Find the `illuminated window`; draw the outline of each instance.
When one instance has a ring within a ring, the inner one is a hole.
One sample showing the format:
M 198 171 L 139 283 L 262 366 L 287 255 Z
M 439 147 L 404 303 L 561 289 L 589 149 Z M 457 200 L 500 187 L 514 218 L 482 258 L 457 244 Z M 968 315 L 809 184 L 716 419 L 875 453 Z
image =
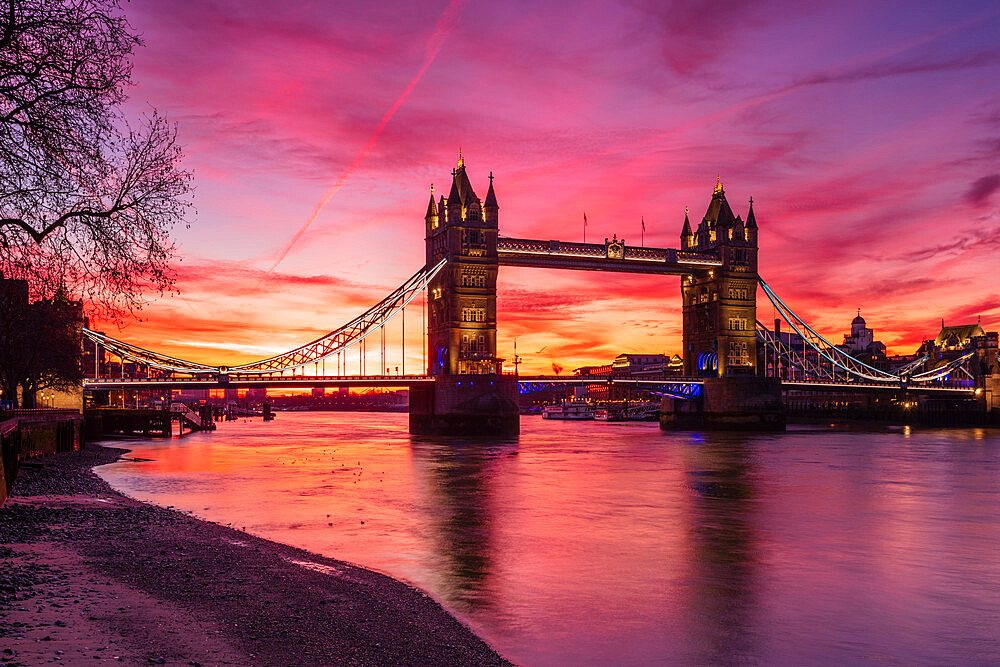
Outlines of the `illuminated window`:
M 743 341 L 730 341 L 729 348 L 728 363 L 731 365 L 750 365 L 749 350 L 747 342 Z
M 729 329 L 735 331 L 744 331 L 749 330 L 747 326 L 748 322 L 746 318 L 729 318 Z
M 482 308 L 463 308 L 461 312 L 461 317 L 463 322 L 486 322 L 486 311 Z

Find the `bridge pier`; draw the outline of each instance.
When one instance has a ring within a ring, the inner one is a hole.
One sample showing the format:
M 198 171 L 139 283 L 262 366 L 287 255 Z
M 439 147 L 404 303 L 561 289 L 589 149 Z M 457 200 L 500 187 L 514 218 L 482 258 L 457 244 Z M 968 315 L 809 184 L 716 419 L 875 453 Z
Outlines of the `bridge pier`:
M 411 387 L 409 405 L 409 432 L 415 434 L 495 436 L 516 435 L 519 431 L 519 412 L 517 402 L 518 389 L 516 377 L 495 374 L 437 376 L 433 385 L 420 385 Z
M 731 376 L 729 377 L 705 378 L 700 400 L 693 401 L 664 398 L 661 404 L 660 427 L 665 430 L 737 430 L 783 431 L 785 427 L 785 414 L 782 399 L 780 379 L 754 376 Z

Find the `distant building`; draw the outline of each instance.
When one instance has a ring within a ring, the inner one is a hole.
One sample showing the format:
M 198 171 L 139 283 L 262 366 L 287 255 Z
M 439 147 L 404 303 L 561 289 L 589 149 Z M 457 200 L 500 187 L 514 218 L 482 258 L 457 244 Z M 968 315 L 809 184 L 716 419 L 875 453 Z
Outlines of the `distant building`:
M 940 350 L 963 350 L 970 349 L 973 339 L 985 336 L 986 334 L 979 323 L 962 325 L 946 326 L 942 323 L 942 329 L 934 340 L 933 346 Z
M 683 361 L 678 355 L 652 354 L 620 354 L 611 364 L 612 374 L 616 377 L 632 377 L 636 378 L 653 376 L 678 375 L 683 374 Z
M 888 370 L 889 362 L 886 352 L 886 346 L 880 341 L 874 340 L 874 330 L 866 326 L 866 322 L 858 310 L 857 316 L 852 320 L 850 334 L 844 335 L 844 342 L 837 347 L 854 358 L 880 370 Z
M 977 381 L 983 376 L 1000 373 L 1000 365 L 998 365 L 998 332 L 985 332 L 980 323 L 945 326 L 942 320 L 942 328 L 934 340 L 925 340 L 917 352 L 918 356 L 928 355 L 929 359 L 927 363 L 926 370 L 944 366 L 950 362 L 971 353 L 975 355 L 975 362 L 969 365 L 973 375 Z M 953 379 L 972 382 L 974 378 L 957 377 Z
M 683 361 L 679 355 L 653 354 L 620 354 L 609 364 L 597 366 L 587 366 L 575 369 L 574 375 L 605 380 L 615 379 L 662 379 L 683 375 Z M 631 400 L 645 400 L 649 395 L 640 396 L 636 391 L 610 385 L 591 385 L 586 392 L 589 398 L 597 400 L 621 400 L 627 397 Z

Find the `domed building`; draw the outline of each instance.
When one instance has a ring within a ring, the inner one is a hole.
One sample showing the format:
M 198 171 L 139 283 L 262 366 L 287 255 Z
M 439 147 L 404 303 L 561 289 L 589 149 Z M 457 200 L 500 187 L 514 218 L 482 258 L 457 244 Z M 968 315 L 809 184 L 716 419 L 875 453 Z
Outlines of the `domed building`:
M 873 329 L 867 327 L 865 319 L 862 317 L 859 308 L 857 316 L 851 321 L 851 333 L 844 336 L 844 342 L 837 347 L 850 355 L 862 361 L 881 369 L 886 363 L 886 346 L 881 342 L 874 339 Z
M 851 334 L 845 335 L 843 344 L 839 346 L 842 350 L 852 355 L 868 352 L 868 348 L 874 341 L 874 336 L 873 329 L 867 328 L 865 319 L 860 315 L 860 308 L 857 315 L 852 321 L 851 326 Z

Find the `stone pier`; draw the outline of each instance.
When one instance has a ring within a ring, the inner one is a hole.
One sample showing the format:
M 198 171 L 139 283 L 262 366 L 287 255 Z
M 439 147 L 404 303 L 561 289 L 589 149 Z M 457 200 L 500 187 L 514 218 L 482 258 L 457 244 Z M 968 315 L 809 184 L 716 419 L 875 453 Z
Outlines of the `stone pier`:
M 785 427 L 785 415 L 782 399 L 780 379 L 751 376 L 705 378 L 701 400 L 691 401 L 664 398 L 661 405 L 660 425 L 663 430 L 738 430 L 783 431 Z
M 519 412 L 517 402 L 517 384 L 515 376 L 494 374 L 438 376 L 433 385 L 413 386 L 410 391 L 409 410 L 409 429 L 411 433 L 420 434 L 494 436 L 516 435 L 519 431 Z

